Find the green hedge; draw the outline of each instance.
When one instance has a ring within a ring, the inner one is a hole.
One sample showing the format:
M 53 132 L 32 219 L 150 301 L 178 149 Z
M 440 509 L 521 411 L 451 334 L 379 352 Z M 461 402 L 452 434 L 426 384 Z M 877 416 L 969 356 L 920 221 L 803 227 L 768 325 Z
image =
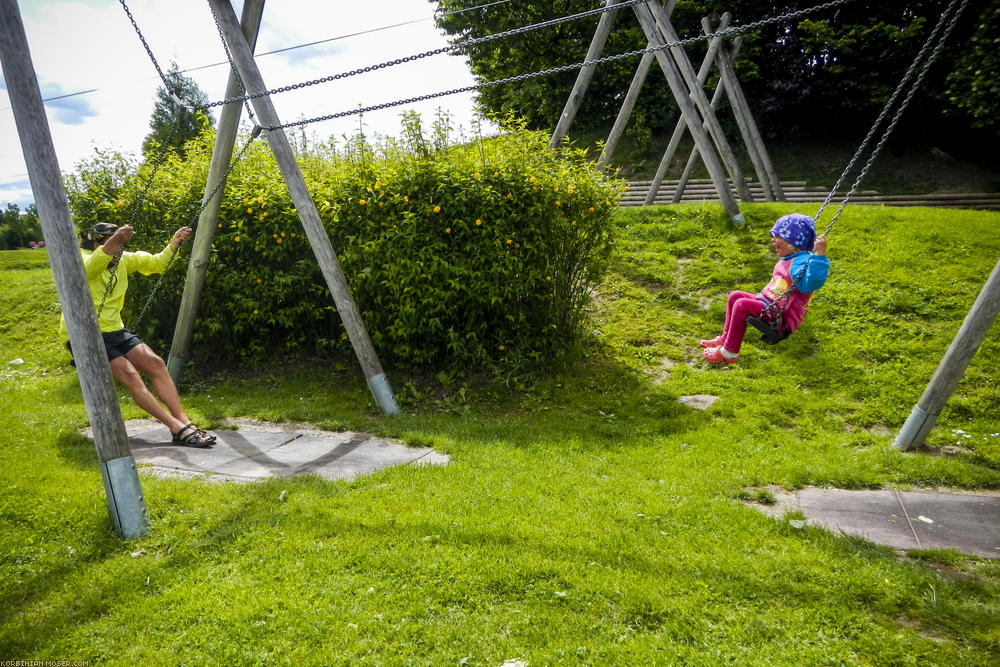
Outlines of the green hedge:
M 405 120 L 403 138 L 372 145 L 357 136 L 345 145 L 299 146 L 299 162 L 378 354 L 384 361 L 421 365 L 542 362 L 560 358 L 577 340 L 590 286 L 602 278 L 612 245 L 611 213 L 622 193 L 622 184 L 596 170 L 581 151 L 570 147 L 548 149 L 546 136 L 517 127 L 499 136 L 450 146 L 437 124 L 432 142 L 426 139 L 415 116 Z M 224 196 L 195 332 L 196 349 L 258 361 L 279 350 L 347 348 L 346 334 L 266 142 L 258 140 L 230 176 Z M 196 223 L 214 137 L 209 132 L 188 146 L 186 162 L 172 156 L 161 166 L 135 217 L 133 248 L 158 250 L 177 226 Z M 128 222 L 151 170 L 115 154 L 99 154 L 67 180 L 71 205 L 80 228 L 102 221 Z M 164 351 L 171 339 L 189 253 L 186 247 L 151 302 L 137 332 Z M 157 280 L 137 278 L 130 289 L 125 325 L 131 325 Z

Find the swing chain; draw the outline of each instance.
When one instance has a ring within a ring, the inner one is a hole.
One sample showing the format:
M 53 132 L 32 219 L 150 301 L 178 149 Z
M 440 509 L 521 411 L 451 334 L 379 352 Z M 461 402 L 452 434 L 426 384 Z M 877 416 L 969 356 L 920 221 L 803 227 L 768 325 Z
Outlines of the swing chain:
M 208 3 L 223 47 L 233 75 L 235 77 L 239 87 L 244 93 L 242 97 L 249 118 L 256 127 L 257 123 L 250 102 L 251 98 L 246 96 L 246 88 L 233 61 L 230 50 L 226 41 L 216 12 L 213 5 Z
M 625 0 L 618 4 L 601 7 L 572 15 L 525 26 L 494 34 L 467 40 L 459 43 L 377 64 L 309 81 L 292 84 L 262 92 L 251 93 L 210 103 L 208 107 L 220 106 L 270 95 L 277 94 L 367 73 L 436 55 L 466 49 L 470 47 L 518 35 L 535 30 L 611 11 L 646 2 L 648 0 Z
M 916 93 L 939 54 L 968 3 L 968 0 L 964 0 L 949 20 L 947 18 L 959 1 L 952 0 L 897 88 L 884 108 L 869 134 L 863 142 L 841 177 L 841 182 L 862 152 L 877 127 L 881 124 L 904 85 L 945 21 L 948 20 L 945 30 L 937 39 L 935 46 L 881 138 L 874 148 L 864 166 L 826 228 L 826 233 L 830 230 L 867 174 Z M 820 215 L 832 196 L 833 190 L 815 217 Z
M 756 21 L 745 25 L 732 27 L 709 35 L 697 35 L 674 42 L 670 42 L 637 50 L 557 67 L 549 69 L 476 84 L 446 91 L 428 94 L 397 101 L 368 106 L 264 128 L 270 130 L 275 130 L 301 126 L 335 119 L 429 100 L 450 95 L 480 90 L 576 70 L 605 63 L 617 61 L 645 54 L 683 46 L 721 36 L 735 35 L 740 33 L 803 16 L 826 9 L 838 7 L 855 0 L 833 0 L 822 5 Z M 383 64 L 313 81 L 253 95 L 258 96 L 285 91 L 383 67 L 389 64 Z M 233 98 L 217 104 L 239 101 L 243 98 Z M 410 56 L 410 60 L 423 56 Z M 625 5 L 614 5 L 616 9 Z M 402 59 L 398 62 L 403 62 L 408 59 Z
M 154 181 L 157 171 L 164 161 L 166 153 L 170 148 L 172 140 L 178 129 L 181 116 L 176 114 L 175 120 L 166 138 L 162 143 L 153 162 L 153 167 L 143 189 L 140 193 L 125 225 L 133 226 L 138 217 L 142 206 Z M 110 270 L 108 281 L 96 312 L 99 320 L 105 304 L 117 281 L 116 274 L 121 256 L 124 251 L 125 243 L 114 257 Z M 184 108 L 178 105 L 178 109 Z
M 250 136 L 236 156 L 231 161 L 226 171 L 219 179 L 211 192 L 203 198 L 203 203 L 195 215 L 193 224 L 187 226 L 193 230 L 196 226 L 201 214 L 224 185 L 229 175 L 244 157 L 253 142 L 259 134 L 258 132 Z M 138 315 L 133 326 L 137 328 L 149 309 L 164 281 L 167 272 L 177 256 L 180 248 L 179 244 L 176 248 L 172 248 L 171 256 L 149 294 Z
M 934 47 L 883 134 L 869 156 L 865 164 L 824 231 L 824 235 L 830 232 L 851 198 L 866 176 L 900 119 L 904 111 L 912 100 L 968 3 L 968 0 L 963 0 L 956 12 L 952 13 L 959 0 L 952 0 L 947 7 L 873 125 L 815 216 L 814 220 L 818 219 L 847 175 L 864 151 L 877 129 L 882 123 L 930 46 L 934 43 Z M 766 315 L 789 299 L 793 290 L 807 270 L 814 255 L 810 254 L 802 268 L 793 279 L 792 283 L 777 299 L 766 306 L 762 314 Z M 776 318 L 780 318 L 784 310 L 784 306 L 780 306 Z M 939 30 L 948 22 L 943 33 L 938 36 Z

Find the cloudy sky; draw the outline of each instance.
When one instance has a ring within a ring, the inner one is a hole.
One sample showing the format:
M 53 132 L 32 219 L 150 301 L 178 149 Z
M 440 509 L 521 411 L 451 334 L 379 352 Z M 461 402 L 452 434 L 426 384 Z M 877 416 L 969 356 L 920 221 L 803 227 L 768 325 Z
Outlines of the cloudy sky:
M 19 0 L 19 5 L 61 169 L 65 172 L 97 149 L 137 153 L 147 132 L 159 78 L 120 2 L 116 0 Z M 379 0 L 373 3 L 342 0 L 266 0 L 256 53 L 290 49 L 257 57 L 265 85 L 273 89 L 440 48 L 448 43 L 431 20 L 436 4 L 423 0 Z M 471 85 L 473 80 L 464 57 L 444 53 L 379 71 L 273 96 L 272 100 L 283 123 Z M 206 0 L 125 0 L 163 71 L 174 61 L 214 101 L 223 99 L 228 73 L 226 57 Z M 403 109 L 417 110 L 428 126 L 438 108 L 444 110 L 469 133 L 474 114 L 471 94 L 458 94 L 420 103 L 309 125 L 306 132 L 321 138 L 355 133 L 362 122 L 366 133 L 398 135 Z M 22 207 L 33 200 L 6 87 L 0 79 L 0 208 L 12 201 Z M 236 1 L 233 7 L 239 17 L 243 2 Z M 289 49 L 316 41 L 321 44 Z

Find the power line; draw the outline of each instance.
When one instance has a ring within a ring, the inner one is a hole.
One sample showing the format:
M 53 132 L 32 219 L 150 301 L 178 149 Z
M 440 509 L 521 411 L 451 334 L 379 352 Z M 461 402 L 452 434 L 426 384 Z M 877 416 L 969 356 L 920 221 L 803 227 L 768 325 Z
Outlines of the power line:
M 433 20 L 436 17 L 425 17 L 356 32 L 340 35 L 329 38 L 282 48 L 256 54 L 255 57 L 271 55 L 365 35 Z M 440 16 L 448 16 L 510 3 L 515 0 L 495 0 L 497 1 L 482 4 L 474 7 L 446 12 Z M 98 92 L 102 88 L 93 88 L 85 90 L 42 99 L 43 103 Z M 181 74 L 222 66 L 229 66 L 228 60 L 180 70 Z M 8 110 L 12 107 L 3 107 L 3 110 Z

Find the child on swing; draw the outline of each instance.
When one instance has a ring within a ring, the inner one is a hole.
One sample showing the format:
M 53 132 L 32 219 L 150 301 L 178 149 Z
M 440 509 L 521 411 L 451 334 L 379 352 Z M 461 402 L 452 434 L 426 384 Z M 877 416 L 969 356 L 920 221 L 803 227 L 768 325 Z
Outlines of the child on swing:
M 779 218 L 769 232 L 779 259 L 775 264 L 769 284 L 758 295 L 736 290 L 728 296 L 723 334 L 715 338 L 701 341 L 704 359 L 713 364 L 723 363 L 732 364 L 738 362 L 740 349 L 746 330 L 746 320 L 748 316 L 758 317 L 792 285 L 792 293 L 776 307 L 783 307 L 783 321 L 789 333 L 796 330 L 804 318 L 811 295 L 825 283 L 829 270 L 829 261 L 826 256 L 827 242 L 825 234 L 817 237 L 813 219 L 803 214 L 794 213 Z

